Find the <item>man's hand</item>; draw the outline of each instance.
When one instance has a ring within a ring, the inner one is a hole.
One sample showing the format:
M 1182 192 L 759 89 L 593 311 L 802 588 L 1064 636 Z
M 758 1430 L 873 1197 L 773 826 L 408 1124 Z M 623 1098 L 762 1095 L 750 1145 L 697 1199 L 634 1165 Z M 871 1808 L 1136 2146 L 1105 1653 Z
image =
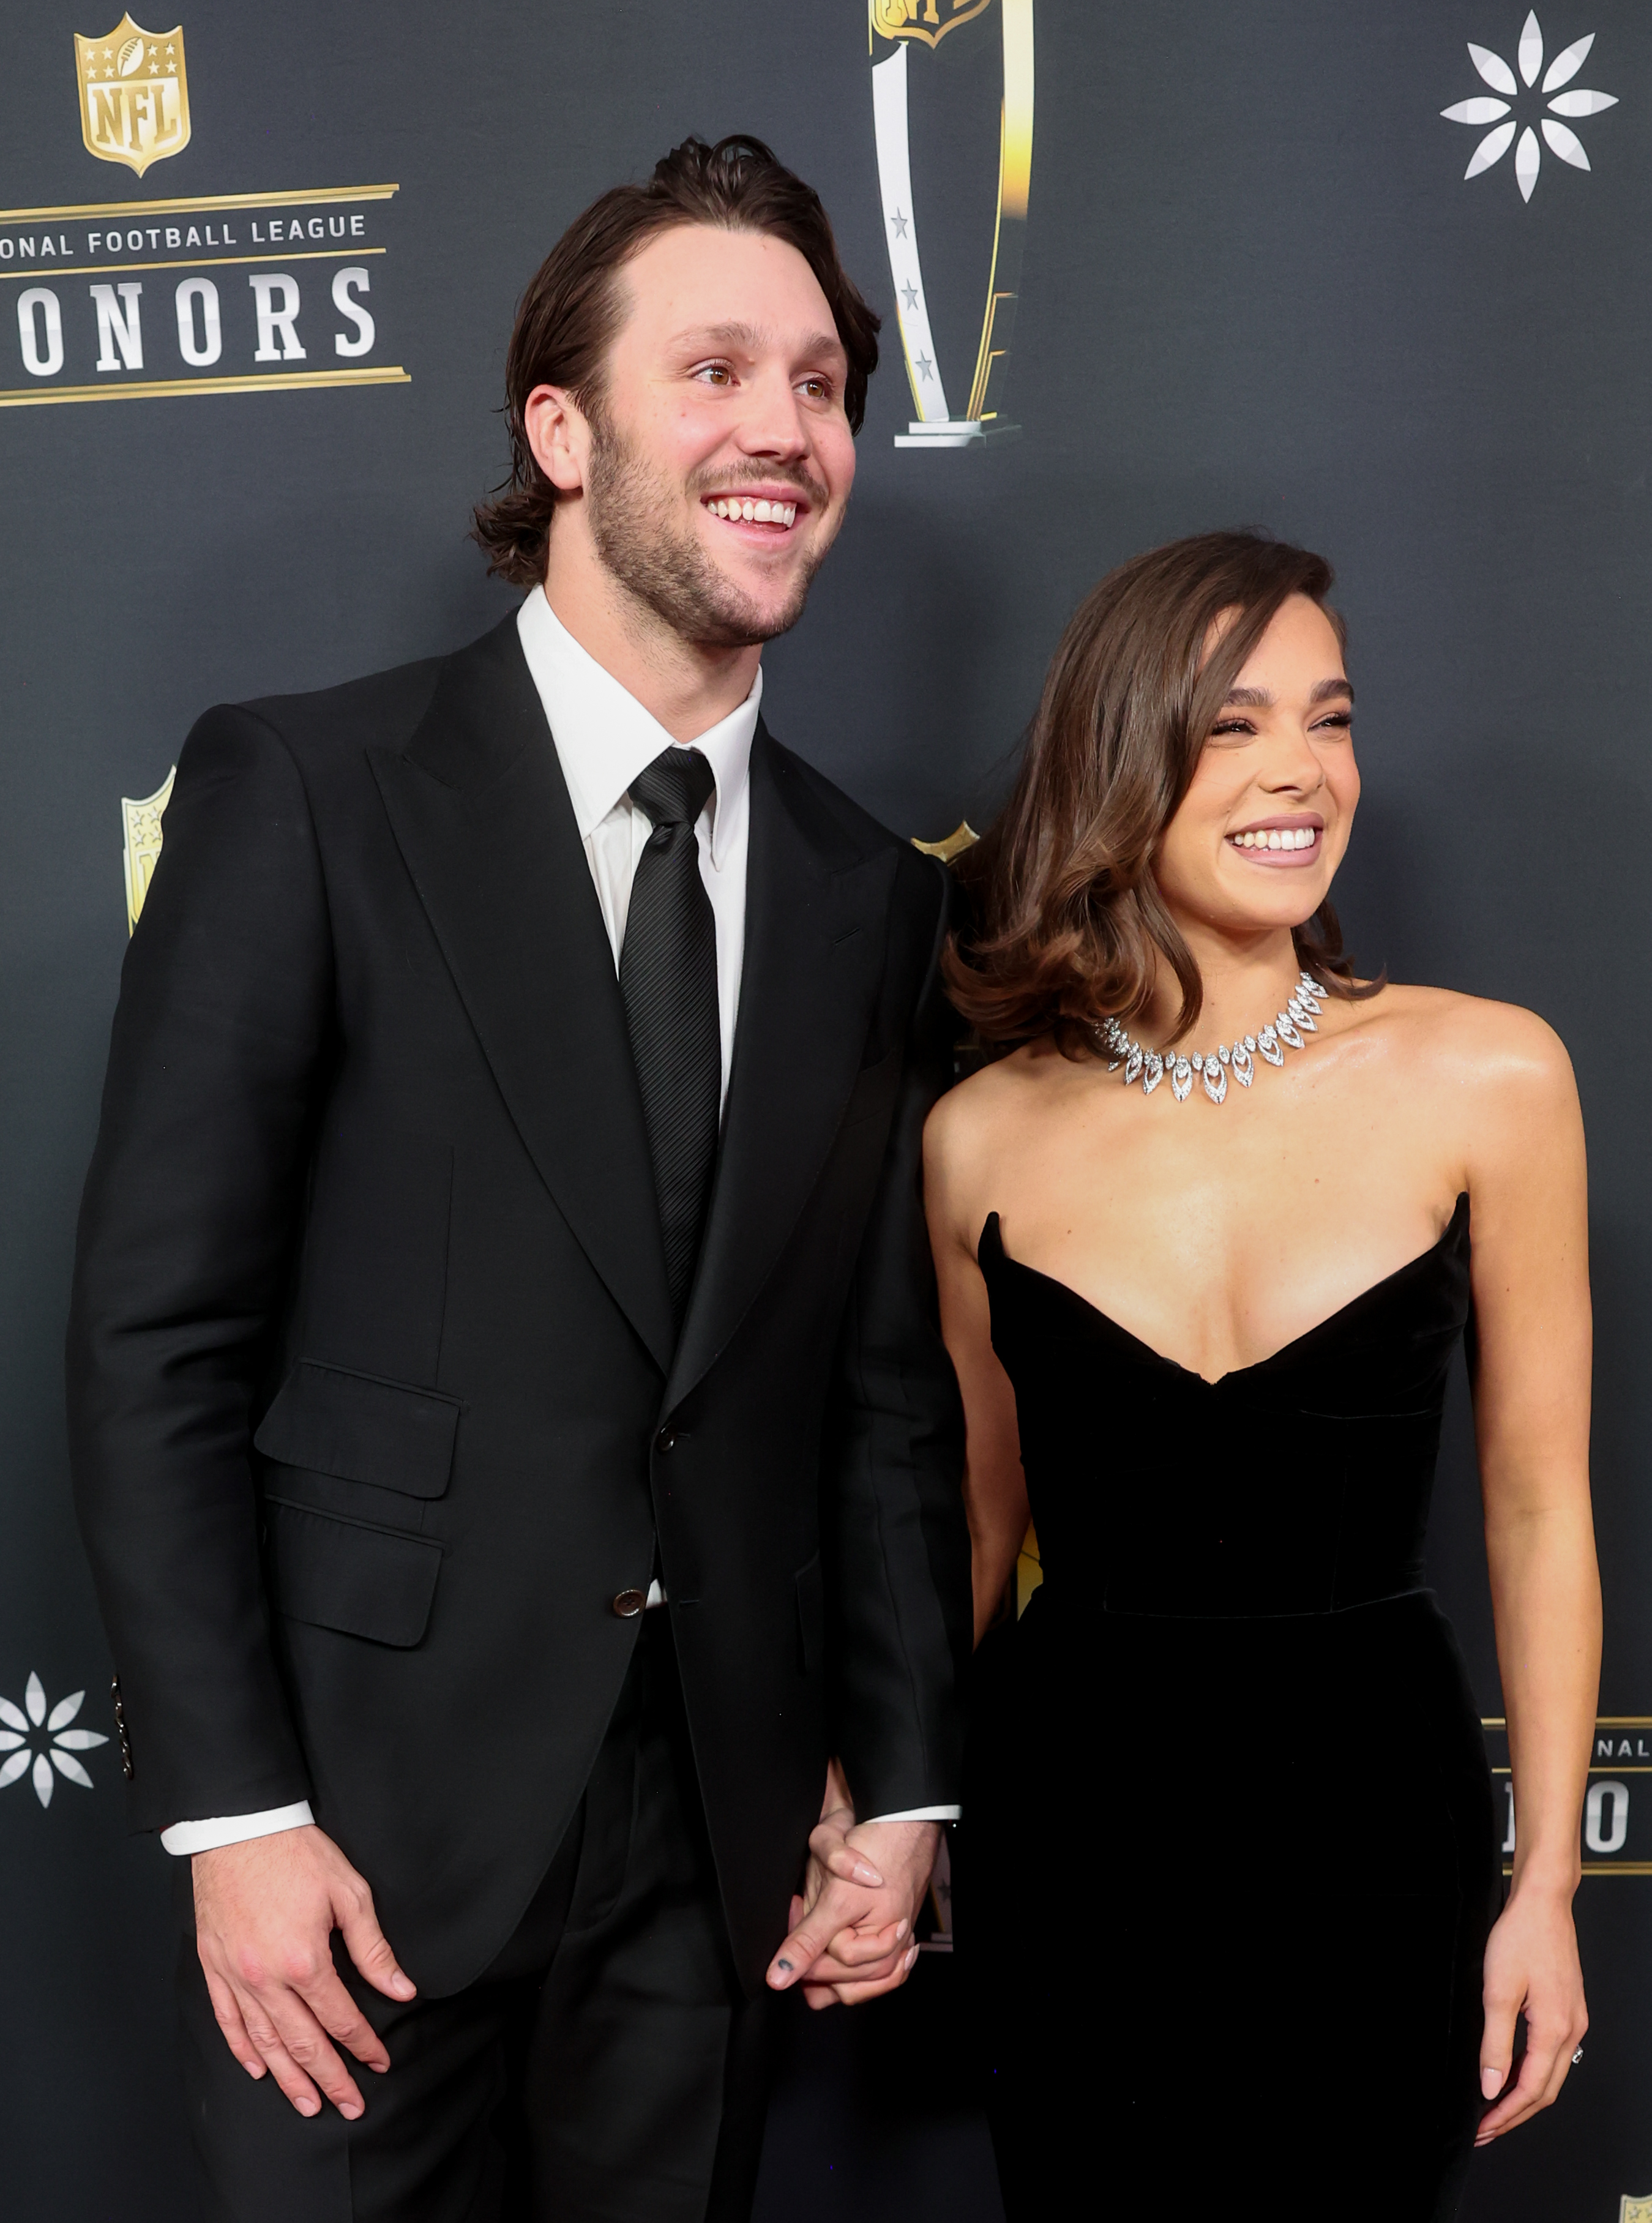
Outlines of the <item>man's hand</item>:
M 370 1890 L 330 1839 L 313 1824 L 194 1855 L 192 1870 L 199 1955 L 215 2016 L 233 2055 L 255 2080 L 270 2072 L 299 2113 L 311 2118 L 321 2111 L 317 2086 L 349 2120 L 364 2112 L 360 2090 L 331 2040 L 336 2039 L 365 2066 L 381 2073 L 389 2067 L 388 2053 L 340 1981 L 331 1955 L 331 1932 L 339 1928 L 354 1965 L 364 1979 L 390 1999 L 410 2000 L 416 1988 L 399 1967 L 375 1918 Z
M 766 1981 L 777 1991 L 801 1983 L 811 2008 L 856 2003 L 899 1987 L 915 1965 L 918 1948 L 911 1940 L 912 1925 L 932 1871 L 941 1832 L 933 1823 L 856 1823 L 842 1773 L 835 1760 L 829 1768 L 820 1822 L 811 1835 L 804 1895 L 791 1899 L 791 1931 L 771 1963 Z

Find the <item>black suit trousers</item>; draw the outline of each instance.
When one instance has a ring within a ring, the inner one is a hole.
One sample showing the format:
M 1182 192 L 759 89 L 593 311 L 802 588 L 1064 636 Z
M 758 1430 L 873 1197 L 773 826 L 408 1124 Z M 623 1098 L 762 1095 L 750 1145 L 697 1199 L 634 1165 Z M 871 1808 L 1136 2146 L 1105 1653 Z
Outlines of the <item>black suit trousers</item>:
M 760 2150 L 767 2068 L 768 2001 L 746 1999 L 735 1974 L 687 1732 L 667 1610 L 645 1613 L 632 1666 L 572 1825 L 507 1946 L 478 1980 L 452 1995 L 393 2003 L 362 1981 L 335 1937 L 339 1972 L 392 2056 L 383 2077 L 356 2069 L 366 2112 L 352 2125 L 325 2102 L 318 2117 L 300 2118 L 269 2076 L 255 2083 L 232 2057 L 214 2021 L 195 1949 L 188 1892 L 181 1892 L 180 1990 L 190 2117 L 205 2179 L 208 2223 L 741 2223 L 749 2214 Z M 447 1795 L 465 1796 L 463 1754 L 453 1754 Z

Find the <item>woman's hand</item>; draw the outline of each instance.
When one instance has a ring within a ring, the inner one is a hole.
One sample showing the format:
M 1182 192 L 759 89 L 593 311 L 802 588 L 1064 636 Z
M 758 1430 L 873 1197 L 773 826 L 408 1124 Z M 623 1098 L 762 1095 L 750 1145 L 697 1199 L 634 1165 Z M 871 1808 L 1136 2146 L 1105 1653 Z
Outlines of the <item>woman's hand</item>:
M 933 1823 L 873 1822 L 858 1824 L 841 1766 L 835 1758 L 829 1764 L 820 1821 L 811 1836 L 804 1892 L 791 1899 L 790 1933 L 770 1965 L 766 1981 L 776 1991 L 800 1984 L 810 2008 L 858 2003 L 898 1987 L 908 1977 L 918 1955 L 911 1934 L 933 1868 L 940 1831 Z
M 1485 2028 L 1480 2051 L 1482 2094 L 1496 2103 L 1482 2119 L 1475 2143 L 1484 2145 L 1554 2102 L 1589 2025 L 1569 1892 L 1554 1889 L 1517 1886 L 1488 1939 L 1484 1967 Z M 1508 2089 L 1517 2015 L 1526 2017 L 1527 2045 L 1517 2078 Z

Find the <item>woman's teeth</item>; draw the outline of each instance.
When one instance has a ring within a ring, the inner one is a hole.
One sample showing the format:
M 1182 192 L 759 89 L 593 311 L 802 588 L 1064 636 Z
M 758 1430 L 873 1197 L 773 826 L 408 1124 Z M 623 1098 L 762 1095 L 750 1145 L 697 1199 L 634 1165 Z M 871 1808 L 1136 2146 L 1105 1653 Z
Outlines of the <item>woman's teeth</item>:
M 1235 847 L 1247 849 L 1264 848 L 1275 851 L 1312 848 L 1318 839 L 1318 830 L 1311 827 L 1291 828 L 1249 831 L 1228 837 Z
M 772 502 L 767 500 L 745 500 L 716 499 L 708 505 L 715 514 L 724 520 L 775 524 L 789 528 L 794 522 L 797 507 L 795 503 Z

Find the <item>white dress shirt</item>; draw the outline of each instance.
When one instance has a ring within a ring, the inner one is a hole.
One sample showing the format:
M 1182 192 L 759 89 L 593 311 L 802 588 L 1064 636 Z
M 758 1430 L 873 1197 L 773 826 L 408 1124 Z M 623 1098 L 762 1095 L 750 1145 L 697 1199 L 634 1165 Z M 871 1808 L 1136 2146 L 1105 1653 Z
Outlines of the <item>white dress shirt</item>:
M 545 709 L 618 971 L 635 868 L 653 828 L 651 820 L 629 801 L 629 783 L 666 749 L 683 746 L 567 632 L 537 586 L 520 606 L 517 623 L 523 652 Z M 749 761 L 763 692 L 760 665 L 750 692 L 737 708 L 689 745 L 708 759 L 715 790 L 696 826 L 702 873 L 716 923 L 722 1094 L 726 1101 L 743 962 L 749 822 Z
M 618 972 L 636 865 L 653 824 L 629 799 L 629 783 L 665 749 L 683 746 L 567 632 L 537 586 L 520 607 L 517 625 L 525 658 L 543 704 Z M 688 745 L 708 759 L 715 789 L 696 826 L 703 876 L 716 926 L 722 1097 L 726 1102 L 743 962 L 749 822 L 749 761 L 763 690 L 760 665 L 749 694 L 736 708 Z M 310 1823 L 314 1819 L 307 1800 L 259 1813 L 176 1823 L 161 1832 L 161 1842 L 171 1854 L 191 1854 Z M 936 1806 L 872 1818 L 888 1820 L 955 1820 L 956 1806 Z M 665 1603 L 657 1579 L 647 1594 L 650 1606 Z

